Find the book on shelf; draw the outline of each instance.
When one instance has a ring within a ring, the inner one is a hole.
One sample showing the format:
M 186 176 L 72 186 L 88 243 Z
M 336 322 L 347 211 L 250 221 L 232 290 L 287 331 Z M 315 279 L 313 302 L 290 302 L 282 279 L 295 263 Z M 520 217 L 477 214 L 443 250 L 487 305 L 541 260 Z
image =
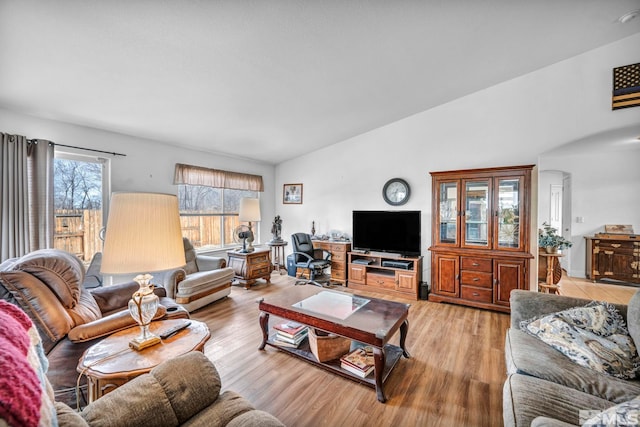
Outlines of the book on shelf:
M 307 337 L 305 334 L 299 341 L 295 342 L 285 341 L 281 339 L 283 338 L 276 335 L 278 334 L 273 334 L 270 338 L 273 343 L 279 346 L 291 348 L 298 348 L 300 345 Z
M 307 334 L 302 335 L 296 339 L 293 339 L 279 335 L 278 333 L 273 333 L 270 338 L 276 345 L 293 348 L 298 348 L 303 341 L 307 338 Z
M 361 377 L 365 378 L 374 371 L 374 363 L 373 348 L 369 346 L 359 347 L 348 353 L 340 358 L 341 368 Z
M 282 336 L 290 337 L 291 338 L 295 338 L 301 334 L 306 334 L 308 331 L 308 327 L 305 325 L 291 321 L 286 322 L 274 325 L 273 328 Z

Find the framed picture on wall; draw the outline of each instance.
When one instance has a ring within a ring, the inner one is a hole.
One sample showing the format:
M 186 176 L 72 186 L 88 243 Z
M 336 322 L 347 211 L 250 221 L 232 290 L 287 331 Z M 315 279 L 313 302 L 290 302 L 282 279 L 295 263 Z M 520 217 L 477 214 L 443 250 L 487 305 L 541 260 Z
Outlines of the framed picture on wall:
M 302 204 L 303 196 L 303 184 L 300 183 L 296 184 L 283 184 L 283 204 Z

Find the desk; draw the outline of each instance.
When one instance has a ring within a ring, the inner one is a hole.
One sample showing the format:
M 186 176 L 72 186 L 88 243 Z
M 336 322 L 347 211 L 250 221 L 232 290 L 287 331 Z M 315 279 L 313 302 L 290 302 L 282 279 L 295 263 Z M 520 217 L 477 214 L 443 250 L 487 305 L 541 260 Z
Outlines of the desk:
M 323 249 L 331 254 L 331 281 L 332 283 L 336 282 L 346 287 L 348 276 L 347 259 L 347 255 L 351 250 L 351 243 L 347 242 L 324 240 L 313 240 L 313 247 L 319 249 Z
M 78 363 L 77 372 L 86 374 L 88 382 L 89 403 L 92 402 L 141 374 L 147 373 L 156 366 L 165 361 L 193 351 L 203 351 L 204 346 L 210 335 L 210 331 L 205 323 L 190 319 L 190 325 L 185 329 L 153 346 L 137 351 L 129 348 L 129 341 L 139 335 L 141 329 L 137 326 L 115 333 L 100 341 L 87 349 Z M 150 324 L 150 331 L 159 334 L 184 321 L 184 319 L 155 321 Z
M 559 287 L 557 284 L 560 280 L 554 280 L 554 270 L 559 268 L 559 258 L 563 256 L 561 253 L 553 253 L 539 252 L 539 263 L 542 268 L 546 263 L 546 270 L 544 273 L 544 280 L 541 280 L 541 273 L 539 269 L 539 279 L 540 283 L 538 285 L 543 292 L 550 293 L 558 293 Z
M 274 270 L 282 274 L 283 269 L 286 273 L 285 252 L 285 247 L 289 243 L 285 241 L 281 241 L 279 242 L 268 242 L 267 245 L 271 248 L 272 252 L 272 259 Z

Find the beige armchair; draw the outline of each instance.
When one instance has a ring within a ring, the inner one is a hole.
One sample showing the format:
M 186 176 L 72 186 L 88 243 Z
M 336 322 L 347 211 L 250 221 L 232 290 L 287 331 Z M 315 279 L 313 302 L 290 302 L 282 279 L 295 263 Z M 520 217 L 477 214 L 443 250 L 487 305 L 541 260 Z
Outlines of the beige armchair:
M 190 312 L 229 295 L 231 291 L 231 286 L 234 276 L 234 270 L 226 266 L 226 259 L 221 257 L 206 256 L 197 254 L 192 244 L 187 238 L 183 238 L 185 252 L 186 264 L 183 268 L 179 269 L 153 273 L 154 283 L 165 288 L 168 296 Z

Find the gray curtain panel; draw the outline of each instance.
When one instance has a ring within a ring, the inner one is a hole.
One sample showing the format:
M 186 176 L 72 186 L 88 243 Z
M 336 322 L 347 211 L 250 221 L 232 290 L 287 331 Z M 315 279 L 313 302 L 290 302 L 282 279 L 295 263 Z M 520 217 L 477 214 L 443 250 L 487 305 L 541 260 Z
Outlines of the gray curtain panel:
M 53 247 L 55 226 L 54 209 L 54 145 L 47 140 L 35 140 L 29 145 L 27 162 L 29 183 L 29 219 L 30 241 L 30 251 Z
M 29 141 L 23 136 L 0 133 L 0 262 L 10 258 L 21 256 L 36 249 L 52 247 L 54 227 L 53 202 L 53 173 L 54 147 L 47 140 Z

